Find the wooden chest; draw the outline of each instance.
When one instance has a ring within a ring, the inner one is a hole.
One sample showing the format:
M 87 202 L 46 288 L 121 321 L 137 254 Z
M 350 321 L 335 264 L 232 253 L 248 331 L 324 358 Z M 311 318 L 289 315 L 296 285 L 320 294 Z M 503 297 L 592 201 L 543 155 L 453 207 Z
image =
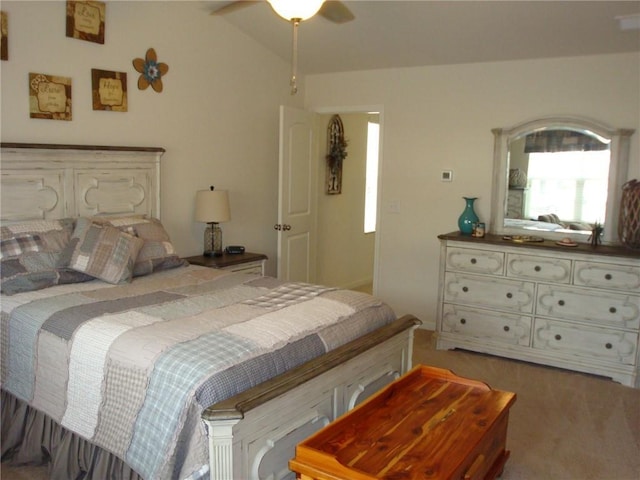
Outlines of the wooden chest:
M 484 383 L 459 377 L 447 370 L 423 366 L 418 366 L 358 406 L 298 445 L 295 458 L 290 461 L 289 467 L 302 480 L 334 480 L 413 479 L 417 480 L 438 479 L 493 479 L 501 474 L 509 453 L 505 448 L 509 409 L 517 396 L 513 393 L 494 390 Z

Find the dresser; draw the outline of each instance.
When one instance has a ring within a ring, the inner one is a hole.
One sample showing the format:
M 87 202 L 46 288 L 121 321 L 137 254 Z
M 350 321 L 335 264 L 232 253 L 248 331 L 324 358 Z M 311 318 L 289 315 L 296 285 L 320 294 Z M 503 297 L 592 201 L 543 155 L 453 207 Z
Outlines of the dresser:
M 459 348 L 609 377 L 623 384 L 640 388 L 639 367 L 640 299 L 640 252 L 612 246 L 589 246 L 565 247 L 548 240 L 540 243 L 515 243 L 494 235 L 477 238 L 462 235 L 457 232 L 439 236 L 441 247 L 439 299 L 437 317 L 437 349 Z
M 525 207 L 527 188 L 511 187 L 508 190 L 507 201 L 507 205 L 506 209 L 505 218 L 521 219 L 524 218 L 524 209 Z

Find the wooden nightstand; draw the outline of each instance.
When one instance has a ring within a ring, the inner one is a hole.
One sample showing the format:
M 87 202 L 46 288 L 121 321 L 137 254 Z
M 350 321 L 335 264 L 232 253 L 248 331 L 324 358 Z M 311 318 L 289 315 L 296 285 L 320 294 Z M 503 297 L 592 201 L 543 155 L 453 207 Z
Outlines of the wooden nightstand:
M 265 275 L 265 264 L 268 257 L 263 254 L 246 252 L 241 254 L 228 254 L 224 252 L 222 256 L 214 257 L 208 257 L 201 255 L 194 256 L 185 258 L 185 260 L 192 264 L 213 268 L 237 272 L 250 273 Z

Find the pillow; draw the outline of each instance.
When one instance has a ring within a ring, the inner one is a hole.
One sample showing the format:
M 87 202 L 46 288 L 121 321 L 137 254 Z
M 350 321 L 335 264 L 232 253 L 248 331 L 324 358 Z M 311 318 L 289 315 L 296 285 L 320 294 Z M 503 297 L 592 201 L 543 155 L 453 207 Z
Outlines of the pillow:
M 159 271 L 189 265 L 186 261 L 180 258 L 171 242 L 168 234 L 159 220 L 137 215 L 139 216 L 115 217 L 94 217 L 93 221 L 103 224 L 108 224 L 117 228 L 122 231 L 136 236 L 142 239 L 144 243 L 139 253 L 134 266 L 133 277 L 147 275 Z
M 107 282 L 115 284 L 126 283 L 131 281 L 135 261 L 143 244 L 143 240 L 121 231 L 111 225 L 95 223 L 86 218 L 79 218 L 71 240 L 71 257 L 69 263 L 69 267 L 76 271 L 82 272 Z
M 65 248 L 69 245 L 74 226 L 74 219 L 65 219 L 61 220 L 26 222 L 0 226 L 0 291 L 6 295 L 12 295 L 18 293 L 37 290 L 61 284 L 75 283 L 93 280 L 91 276 L 69 269 L 67 259 L 64 254 Z
M 552 214 L 541 215 L 538 217 L 538 221 L 557 224 L 563 227 L 565 226 L 556 214 L 550 213 Z
M 593 230 L 593 225 L 587 223 L 579 222 L 573 222 L 569 223 L 569 228 L 572 230 L 586 231 L 590 231 Z

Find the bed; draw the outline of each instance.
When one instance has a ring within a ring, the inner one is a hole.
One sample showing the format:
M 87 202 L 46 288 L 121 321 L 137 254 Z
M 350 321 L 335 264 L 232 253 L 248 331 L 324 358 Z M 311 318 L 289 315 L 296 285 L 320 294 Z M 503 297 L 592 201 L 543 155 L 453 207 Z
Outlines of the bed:
M 370 295 L 316 285 L 284 282 L 271 278 L 186 265 L 175 252 L 159 218 L 161 148 L 107 147 L 2 143 L 1 193 L 3 246 L 2 343 L 2 456 L 18 463 L 50 462 L 51 478 L 241 479 L 293 477 L 286 467 L 296 444 L 411 368 L 413 333 L 420 323 L 414 316 L 396 317 L 387 305 Z

